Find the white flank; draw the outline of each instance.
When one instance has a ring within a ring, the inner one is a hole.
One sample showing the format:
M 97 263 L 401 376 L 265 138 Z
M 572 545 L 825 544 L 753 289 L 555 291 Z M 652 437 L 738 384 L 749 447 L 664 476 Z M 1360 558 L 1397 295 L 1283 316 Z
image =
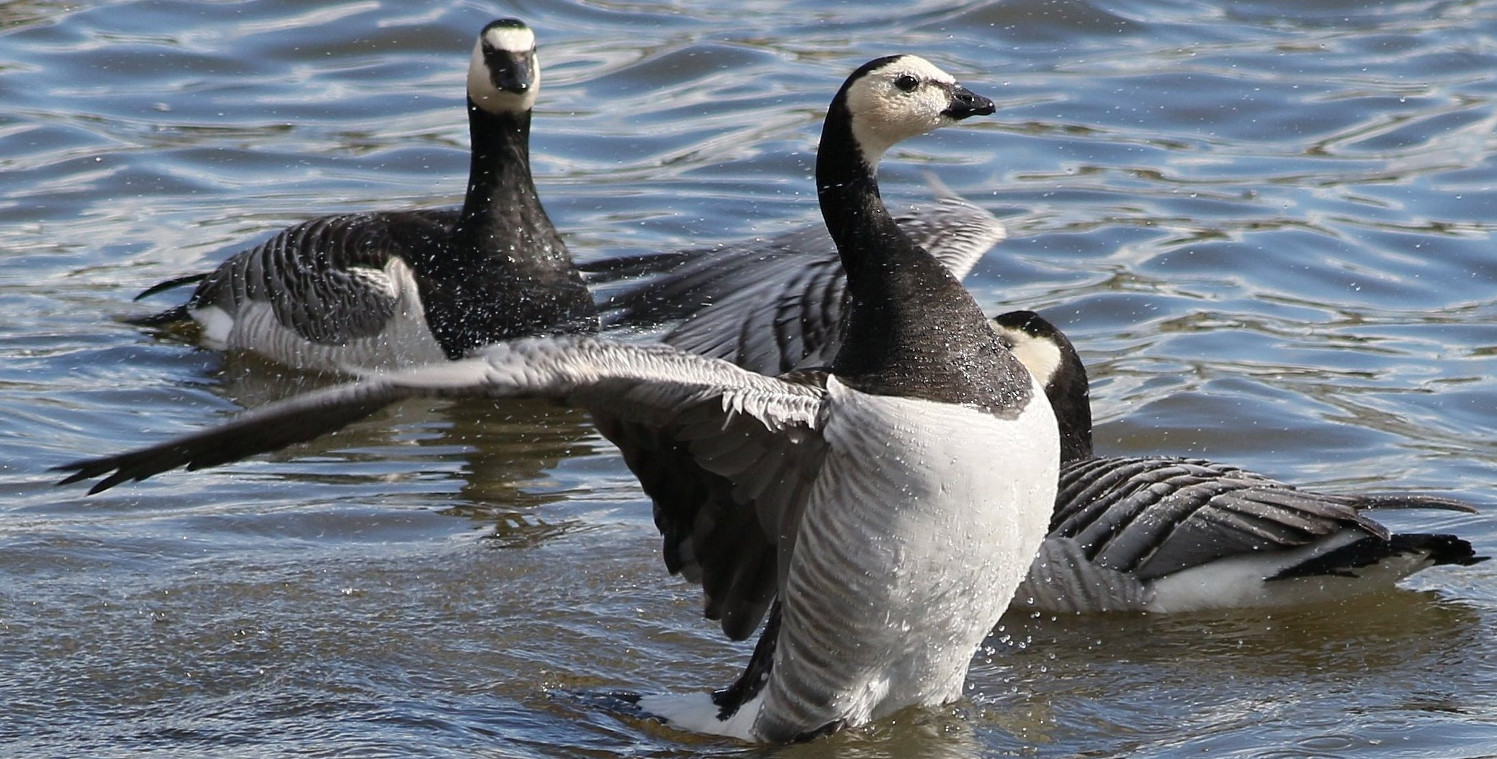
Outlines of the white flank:
M 1362 530 L 1346 529 L 1339 533 L 1298 549 L 1260 554 L 1248 554 L 1221 559 L 1166 576 L 1152 583 L 1153 596 L 1146 608 L 1150 611 L 1165 613 L 1227 608 L 1266 607 L 1335 600 L 1389 587 L 1400 578 L 1425 567 L 1427 563 L 1396 556 L 1374 565 L 1353 570 L 1356 576 L 1315 576 L 1269 581 L 1265 579 L 1314 557 L 1343 547 L 1368 536 Z
M 392 258 L 383 271 L 366 269 L 350 272 L 350 277 L 380 290 L 397 301 L 395 313 L 379 334 L 341 344 L 313 343 L 278 320 L 270 304 L 263 301 L 246 301 L 233 316 L 215 306 L 190 311 L 191 317 L 203 326 L 205 344 L 216 350 L 234 349 L 252 351 L 297 369 L 315 371 L 339 372 L 350 366 L 372 369 L 389 369 L 447 360 L 446 356 L 426 325 L 423 307 L 413 273 L 400 258 Z
M 191 318 L 198 322 L 203 331 L 202 341 L 209 349 L 222 351 L 229 348 L 229 340 L 234 331 L 236 320 L 234 316 L 215 306 L 211 306 L 189 311 Z

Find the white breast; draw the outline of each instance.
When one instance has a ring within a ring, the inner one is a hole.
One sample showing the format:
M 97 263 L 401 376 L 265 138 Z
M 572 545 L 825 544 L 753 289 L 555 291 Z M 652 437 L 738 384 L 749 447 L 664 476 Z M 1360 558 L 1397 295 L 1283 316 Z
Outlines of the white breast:
M 917 400 L 864 395 L 841 385 L 829 380 L 828 459 L 812 489 L 788 570 L 780 645 L 755 732 L 769 739 L 783 739 L 787 729 L 812 729 L 841 718 L 861 723 L 912 705 L 936 705 L 958 699 L 972 654 L 1005 609 L 1043 540 L 1055 496 L 1059 455 L 1054 415 L 1036 383 L 1032 404 L 1014 420 L 1003 420 L 976 409 Z

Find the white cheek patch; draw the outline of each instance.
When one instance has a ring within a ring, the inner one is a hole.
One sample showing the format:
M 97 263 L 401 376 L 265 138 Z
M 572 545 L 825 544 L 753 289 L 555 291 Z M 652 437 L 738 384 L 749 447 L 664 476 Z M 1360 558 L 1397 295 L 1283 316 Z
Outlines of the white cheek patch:
M 467 79 L 467 92 L 470 99 L 482 109 L 491 113 L 511 112 L 518 113 L 532 109 L 540 88 L 540 66 L 537 58 L 531 57 L 531 85 L 524 94 L 502 91 L 494 86 L 484 54 L 484 39 L 474 45 L 471 56 Z M 535 35 L 528 29 L 494 29 L 487 33 L 486 38 L 495 49 L 511 51 L 527 51 L 532 49 Z M 496 39 L 509 42 L 529 40 L 529 44 L 517 49 L 493 44 Z
M 951 106 L 950 92 L 939 84 L 954 84 L 954 78 L 929 62 L 915 56 L 903 56 L 861 78 L 848 90 L 848 106 L 852 116 L 853 132 L 870 166 L 875 166 L 885 151 L 898 142 L 952 123 L 952 119 L 942 114 Z M 922 83 L 912 93 L 901 90 L 894 83 L 899 77 L 908 75 Z
M 1053 342 L 1036 338 L 1023 332 L 995 326 L 994 330 L 1002 341 L 1010 345 L 1010 351 L 1026 368 L 1041 385 L 1047 385 L 1062 365 L 1062 355 L 1058 346 Z

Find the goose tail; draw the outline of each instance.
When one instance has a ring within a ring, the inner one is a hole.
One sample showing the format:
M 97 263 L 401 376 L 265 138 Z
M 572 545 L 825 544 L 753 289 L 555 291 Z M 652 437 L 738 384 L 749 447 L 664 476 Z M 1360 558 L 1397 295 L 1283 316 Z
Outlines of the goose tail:
M 173 324 L 185 322 L 191 319 L 185 303 L 144 317 L 122 317 L 122 321 L 128 324 L 141 327 L 161 327 Z
M 1468 566 L 1485 561 L 1490 557 L 1477 555 L 1468 541 L 1451 534 L 1395 534 L 1386 540 L 1370 536 L 1288 567 L 1268 578 L 1269 582 L 1298 578 L 1322 576 L 1326 577 L 1367 578 L 1383 576 L 1393 582 L 1426 567 L 1444 565 Z
M 167 291 L 175 289 L 186 285 L 199 283 L 207 277 L 209 273 L 197 273 L 177 277 L 161 282 L 146 289 L 134 297 L 133 301 L 139 301 Z

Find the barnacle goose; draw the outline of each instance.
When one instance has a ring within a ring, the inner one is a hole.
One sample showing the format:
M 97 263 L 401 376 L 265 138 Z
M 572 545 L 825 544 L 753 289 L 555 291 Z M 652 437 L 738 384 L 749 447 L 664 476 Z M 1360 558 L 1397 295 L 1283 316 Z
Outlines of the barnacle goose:
M 762 373 L 777 374 L 803 361 L 812 366 L 826 366 L 835 351 L 820 352 L 816 347 L 838 344 L 829 334 L 838 329 L 846 295 L 837 251 L 823 224 L 799 228 L 770 237 L 736 241 L 700 248 L 584 262 L 578 265 L 597 300 L 604 327 L 650 327 L 683 320 L 663 339 L 693 352 L 720 357 Z M 895 218 L 901 230 L 961 279 L 984 253 L 1003 240 L 1007 232 L 997 218 L 933 181 L 937 196 L 933 204 L 918 206 Z M 737 317 L 746 310 L 737 304 L 754 304 L 748 323 Z M 833 308 L 806 308 L 831 303 Z M 808 303 L 805 294 L 818 296 Z
M 596 308 L 561 239 L 541 205 L 531 175 L 529 149 L 531 111 L 541 83 L 534 32 L 520 20 L 500 19 L 485 25 L 472 51 L 467 80 L 467 105 L 471 142 L 470 175 L 462 208 L 357 213 L 316 218 L 285 229 L 259 246 L 237 253 L 211 273 L 177 278 L 147 290 L 141 297 L 195 281 L 199 284 L 187 303 L 135 323 L 157 325 L 191 319 L 199 323 L 207 346 L 254 351 L 295 368 L 326 371 L 393 367 L 461 357 L 479 346 L 519 336 L 597 331 Z
M 791 741 L 878 719 L 906 707 L 958 700 L 973 653 L 1007 606 L 1042 539 L 1054 495 L 1060 449 L 1053 413 L 1037 380 L 1000 344 L 974 300 L 948 271 L 901 233 L 880 199 L 873 166 L 893 143 L 995 108 L 929 62 L 913 56 L 889 56 L 858 67 L 832 100 L 824 124 L 816 175 L 821 212 L 842 258 L 851 294 L 842 348 L 829 367 L 772 378 L 661 344 L 624 344 L 581 336 L 529 338 L 487 347 L 466 359 L 382 374 L 269 404 L 218 427 L 134 452 L 62 465 L 70 482 L 102 476 L 94 491 L 182 466 L 195 470 L 323 435 L 408 396 L 540 396 L 584 407 L 619 449 L 654 501 L 667 568 L 703 585 L 707 613 L 733 639 L 748 638 L 775 603 L 747 670 L 731 687 L 719 693 L 640 697 L 641 709 L 681 728 L 763 741 Z
M 1149 611 L 1168 612 L 1326 602 L 1387 588 L 1400 579 L 1432 565 L 1479 563 L 1470 542 L 1448 534 L 1394 534 L 1360 512 L 1370 509 L 1429 508 L 1475 511 L 1463 502 L 1432 496 L 1394 493 L 1332 494 L 1300 489 L 1240 468 L 1205 460 L 1158 456 L 1099 457 L 1093 453 L 1087 372 L 1073 344 L 1059 329 L 1032 311 L 1014 311 L 993 318 L 994 330 L 1043 385 L 1055 411 L 1062 441 L 1062 464 L 1055 510 L 1042 548 L 1014 602 L 1051 612 Z

